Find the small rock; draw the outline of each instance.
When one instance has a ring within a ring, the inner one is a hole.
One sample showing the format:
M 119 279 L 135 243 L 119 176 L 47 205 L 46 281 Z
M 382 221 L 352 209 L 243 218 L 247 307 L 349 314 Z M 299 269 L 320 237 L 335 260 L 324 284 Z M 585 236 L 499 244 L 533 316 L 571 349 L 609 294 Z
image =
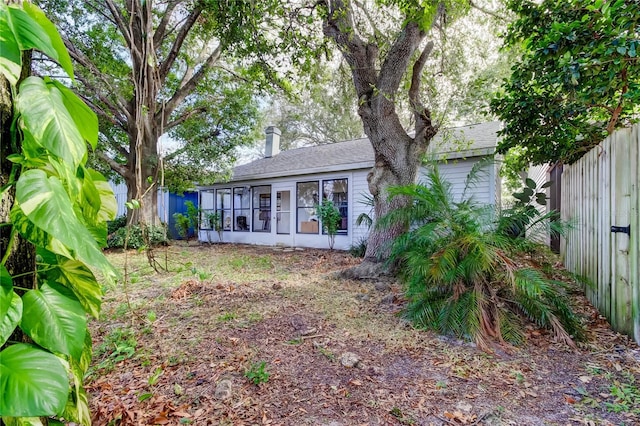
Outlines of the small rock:
M 280 290 L 282 289 L 282 285 L 279 283 L 275 283 L 272 285 L 272 289 L 278 291 L 276 290 Z
M 232 395 L 232 382 L 228 379 L 224 379 L 219 382 L 216 387 L 215 394 L 216 399 L 223 400 L 229 399 Z
M 360 358 L 355 354 L 351 352 L 346 352 L 341 355 L 340 360 L 341 364 L 345 367 L 350 368 L 355 367 L 360 362 Z
M 387 282 L 379 281 L 373 284 L 376 290 L 382 292 L 386 292 L 390 290 L 390 284 Z
M 357 296 L 356 294 L 356 299 L 360 300 L 364 302 L 366 302 L 370 301 L 371 297 L 369 294 L 358 294 Z
M 394 294 L 387 294 L 382 298 L 380 303 L 384 305 L 396 303 L 396 295 Z
M 456 406 L 457 409 L 465 413 L 469 413 L 471 412 L 473 408 L 472 405 L 465 401 L 459 401 Z

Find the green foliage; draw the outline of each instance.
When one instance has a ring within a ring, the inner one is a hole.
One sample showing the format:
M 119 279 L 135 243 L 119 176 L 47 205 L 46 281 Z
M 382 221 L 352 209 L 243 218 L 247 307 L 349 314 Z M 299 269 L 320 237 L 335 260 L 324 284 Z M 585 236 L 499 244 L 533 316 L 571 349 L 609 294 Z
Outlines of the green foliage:
M 510 79 L 503 85 L 502 90 L 492 102 L 492 110 L 505 124 L 498 150 L 503 153 L 514 147 L 521 147 L 521 163 L 540 164 L 559 161 L 571 163 L 579 158 L 616 128 L 634 122 L 640 109 L 640 71 L 638 29 L 640 21 L 640 3 L 628 0 L 612 1 L 573 0 L 562 2 L 547 0 L 540 2 L 525 0 L 511 0 L 508 5 L 518 18 L 510 27 L 506 37 L 506 46 L 524 49 L 522 57 L 513 67 Z
M 563 233 L 566 227 L 563 223 L 559 221 L 559 215 L 557 211 L 542 213 L 535 205 L 543 207 L 547 205 L 547 197 L 545 192 L 540 192 L 544 189 L 552 185 L 552 182 L 546 182 L 538 189 L 536 182 L 529 178 L 525 178 L 523 189 L 512 194 L 516 201 L 510 206 L 502 210 L 499 220 L 497 230 L 505 235 L 516 238 L 524 238 L 526 233 L 528 237 L 533 233 L 548 232 L 553 236 L 557 236 Z
M 245 373 L 245 377 L 253 383 L 257 385 L 268 382 L 270 374 L 266 369 L 266 363 L 267 362 L 263 361 L 258 363 L 252 363 L 249 369 Z
M 185 204 L 187 208 L 187 215 L 190 225 L 196 233 L 200 227 L 200 223 L 201 209 L 197 208 L 192 201 L 186 201 Z
M 331 201 L 327 199 L 323 199 L 322 203 L 316 206 L 316 210 L 322 224 L 323 232 L 326 232 L 328 236 L 330 249 L 333 249 L 335 241 L 335 235 L 337 234 L 338 226 L 342 219 L 340 212 Z
M 367 244 L 367 238 L 363 237 L 354 244 L 350 246 L 349 250 L 349 254 L 353 256 L 353 257 L 362 258 L 365 256 Z
M 409 225 L 409 230 L 393 242 L 391 261 L 396 262 L 406 287 L 406 293 L 409 303 L 404 314 L 418 326 L 430 328 L 442 333 L 475 340 L 480 347 L 488 348 L 491 340 L 506 341 L 516 344 L 524 339 L 523 326 L 525 320 L 533 321 L 539 326 L 551 329 L 557 338 L 571 345 L 574 339 L 582 338 L 581 324 L 568 303 L 564 284 L 547 279 L 540 271 L 529 267 L 519 267 L 517 261 L 529 244 L 525 239 L 508 237 L 502 228 L 502 219 L 492 206 L 478 206 L 470 200 L 454 201 L 450 184 L 442 179 L 436 166 L 430 172 L 428 186 L 420 184 L 390 188 L 390 195 L 409 197 L 413 202 L 408 206 L 395 210 L 380 220 L 380 226 Z
M 127 223 L 127 217 L 124 215 L 118 217 L 111 221 L 107 221 L 107 233 L 108 235 L 112 234 L 118 230 L 118 229 L 126 227 Z
M 62 41 L 54 26 L 37 7 L 28 2 L 8 5 L 0 1 L 0 29 L 2 44 L 0 51 L 0 70 L 10 83 L 14 105 L 13 140 L 7 142 L 15 150 L 8 158 L 14 163 L 9 182 L 1 190 L 15 189 L 15 199 L 10 214 L 11 233 L 0 264 L 0 346 L 0 417 L 9 421 L 9 417 L 56 417 L 82 424 L 90 423 L 88 401 L 82 382 L 91 358 L 91 340 L 87 327 L 86 314 L 99 315 L 102 292 L 100 286 L 88 265 L 100 271 L 105 280 L 113 282 L 117 274 L 102 252 L 107 236 L 107 221 L 114 219 L 116 210 L 115 198 L 105 177 L 86 167 L 87 145 L 94 147 L 97 141 L 97 118 L 73 92 L 48 78 L 29 77 L 19 82 L 22 50 L 37 49 L 57 61 L 73 80 L 71 61 Z M 5 265 L 19 234 L 37 248 L 37 260 L 33 288 L 16 288 Z M 11 341 L 9 336 L 19 331 L 30 339 L 30 344 Z
M 184 239 L 188 238 L 189 234 L 189 229 L 191 225 L 190 218 L 180 213 L 174 213 L 173 216 L 175 220 L 175 227 L 179 235 Z
M 108 237 L 107 244 L 107 248 L 124 248 L 126 240 L 128 250 L 129 249 L 139 249 L 144 248 L 146 244 L 143 238 L 140 225 L 132 225 L 129 227 L 120 228 Z M 164 226 L 147 226 L 148 239 L 150 244 L 154 246 L 160 245 L 164 245 L 168 243 Z

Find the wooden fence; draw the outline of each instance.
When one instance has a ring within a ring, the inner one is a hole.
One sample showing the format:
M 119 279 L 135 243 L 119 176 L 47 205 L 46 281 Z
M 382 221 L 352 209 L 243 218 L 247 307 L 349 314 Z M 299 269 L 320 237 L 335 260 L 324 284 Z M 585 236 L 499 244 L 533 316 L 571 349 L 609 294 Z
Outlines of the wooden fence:
M 640 344 L 640 274 L 639 269 L 640 247 L 640 199 L 639 195 L 640 175 L 638 168 L 640 161 L 639 137 L 640 128 L 637 124 L 632 128 L 620 130 L 611 135 L 577 162 L 563 168 L 561 190 L 561 214 L 563 219 L 573 221 L 575 227 L 561 244 L 561 249 L 567 269 L 586 277 L 593 283 L 593 287 L 587 289 L 587 297 L 609 321 L 614 329 L 631 336 Z M 630 226 L 630 234 L 619 232 Z

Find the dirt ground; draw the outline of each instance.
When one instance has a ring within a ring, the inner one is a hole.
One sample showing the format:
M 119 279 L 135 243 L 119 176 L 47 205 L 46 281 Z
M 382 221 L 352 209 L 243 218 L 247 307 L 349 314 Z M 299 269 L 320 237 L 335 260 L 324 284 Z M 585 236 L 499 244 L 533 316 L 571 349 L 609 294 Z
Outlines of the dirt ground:
M 107 289 L 101 320 L 93 322 L 94 356 L 88 388 L 95 425 L 195 424 L 200 425 L 624 425 L 640 424 L 640 349 L 627 338 L 611 331 L 605 320 L 579 295 L 575 296 L 578 310 L 588 323 L 589 341 L 574 349 L 553 341 L 546 331 L 529 327 L 527 345 L 519 348 L 496 347 L 494 353 L 482 352 L 470 343 L 414 329 L 398 315 L 404 305 L 399 283 L 344 281 L 333 273 L 360 262 L 347 253 L 231 245 L 190 245 L 157 249 L 155 258 L 172 272 L 155 272 L 147 266 L 144 253 L 110 253 L 111 261 L 127 270 L 127 284 Z

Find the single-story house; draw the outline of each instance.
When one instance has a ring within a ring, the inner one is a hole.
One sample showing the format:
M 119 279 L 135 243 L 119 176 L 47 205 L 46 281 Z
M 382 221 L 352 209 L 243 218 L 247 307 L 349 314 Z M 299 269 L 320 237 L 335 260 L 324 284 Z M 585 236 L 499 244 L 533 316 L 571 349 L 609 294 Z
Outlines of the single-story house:
M 270 126 L 266 131 L 265 157 L 252 162 L 235 167 L 230 181 L 199 187 L 199 205 L 204 214 L 199 235 L 201 241 L 218 241 L 218 233 L 212 229 L 206 216 L 217 212 L 222 219 L 222 238 L 225 242 L 322 248 L 328 248 L 328 240 L 316 215 L 315 206 L 325 198 L 330 199 L 343 215 L 333 248 L 346 250 L 368 236 L 368 227 L 355 224 L 360 213 L 371 214 L 371 208 L 366 202 L 368 191 L 367 175 L 374 164 L 374 152 L 369 140 L 365 138 L 337 143 L 295 149 L 279 152 L 280 130 Z M 500 128 L 500 122 L 488 122 L 441 131 L 432 142 L 429 151 L 438 161 L 443 177 L 452 183 L 454 193 L 461 197 L 464 190 L 466 177 L 479 161 L 494 154 Z M 486 171 L 467 192 L 479 203 L 499 205 L 501 190 L 497 162 L 486 162 Z M 426 172 L 423 168 L 418 177 L 419 182 Z

